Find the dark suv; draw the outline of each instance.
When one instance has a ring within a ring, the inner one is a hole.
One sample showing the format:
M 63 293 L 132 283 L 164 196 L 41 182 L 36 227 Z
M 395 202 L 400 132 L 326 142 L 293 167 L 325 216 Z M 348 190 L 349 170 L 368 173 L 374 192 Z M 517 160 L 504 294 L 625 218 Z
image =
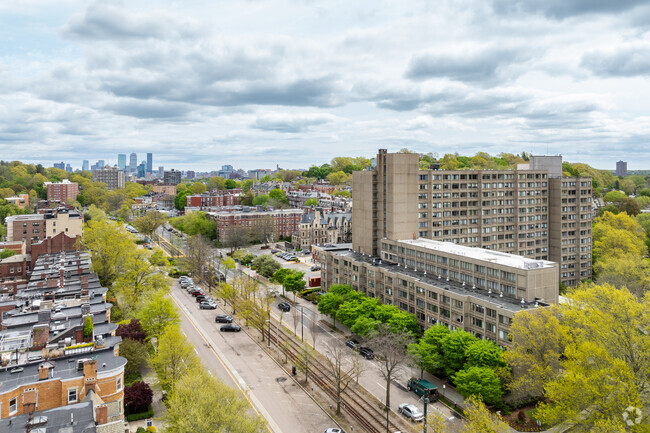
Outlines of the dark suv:
M 359 353 L 366 359 L 370 360 L 374 359 L 374 353 L 372 349 L 365 347 L 359 347 Z
M 284 302 L 280 302 L 278 305 L 278 307 L 281 311 L 285 312 L 289 312 L 290 310 L 290 306 L 288 303 Z
M 233 319 L 231 316 L 222 314 L 218 314 L 217 316 L 216 314 L 215 321 L 217 323 L 232 323 Z

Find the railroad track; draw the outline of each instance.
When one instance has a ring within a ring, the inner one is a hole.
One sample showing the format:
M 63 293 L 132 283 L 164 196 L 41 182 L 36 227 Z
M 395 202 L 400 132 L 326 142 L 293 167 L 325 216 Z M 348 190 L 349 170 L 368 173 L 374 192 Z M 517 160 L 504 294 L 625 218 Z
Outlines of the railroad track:
M 368 397 L 356 389 L 357 384 L 353 382 L 341 393 L 341 407 L 368 433 L 382 433 L 386 431 L 386 411 L 379 408 L 379 401 L 376 405 L 368 401 Z M 314 355 L 311 361 L 309 376 L 324 392 L 336 402 L 336 384 L 333 378 L 325 373 L 330 369 Z M 278 334 L 282 342 L 289 343 L 286 347 L 287 357 L 292 360 L 297 360 L 302 345 L 290 335 L 279 329 L 277 325 L 272 324 L 271 341 L 278 345 Z M 389 415 L 389 428 L 394 432 L 402 429 L 402 426 L 396 423 Z

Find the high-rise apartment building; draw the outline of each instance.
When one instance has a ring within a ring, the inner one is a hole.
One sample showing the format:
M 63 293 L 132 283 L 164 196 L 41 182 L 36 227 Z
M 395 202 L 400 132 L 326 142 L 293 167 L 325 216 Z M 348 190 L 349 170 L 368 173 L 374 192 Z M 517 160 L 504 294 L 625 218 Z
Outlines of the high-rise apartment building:
M 124 172 L 115 167 L 105 166 L 97 170 L 93 170 L 93 182 L 101 182 L 107 185 L 108 190 L 113 190 L 125 187 L 125 179 Z
M 173 169 L 170 171 L 164 171 L 163 182 L 164 184 L 169 185 L 177 185 L 182 182 L 181 181 L 181 171 L 178 171 Z
M 54 201 L 68 202 L 76 200 L 77 196 L 79 192 L 79 188 L 78 183 L 74 182 L 70 182 L 68 179 L 64 179 L 60 182 L 44 182 L 44 186 L 46 187 L 47 191 L 47 200 Z
M 131 153 L 130 155 L 128 171 L 130 173 L 136 173 L 137 169 L 137 154 L 135 153 Z
M 591 178 L 562 178 L 561 157 L 531 157 L 531 163 L 516 170 L 420 170 L 418 154 L 390 154 L 381 149 L 370 170 L 353 173 L 353 247 L 355 251 L 377 257 L 381 253 L 380 244 L 383 239 L 396 240 L 423 238 L 445 241 L 467 246 L 493 250 L 540 260 L 550 260 L 559 263 L 561 283 L 571 286 L 577 285 L 584 278 L 591 278 Z
M 147 153 L 146 168 L 146 172 L 148 173 L 152 173 L 153 171 L 152 153 Z
M 127 170 L 126 169 L 126 154 L 118 154 L 118 168 L 123 171 Z
M 621 160 L 616 163 L 616 176 L 623 177 L 627 176 L 627 162 Z
M 62 169 L 60 170 L 65 170 L 65 163 L 63 162 L 59 162 L 61 163 L 54 163 L 53 166 L 55 168 Z
M 144 178 L 146 173 L 146 163 L 147 162 L 143 161 L 138 165 L 137 170 L 137 177 L 140 178 Z
M 89 160 L 83 160 L 82 165 L 82 171 L 88 171 L 90 167 L 89 164 Z

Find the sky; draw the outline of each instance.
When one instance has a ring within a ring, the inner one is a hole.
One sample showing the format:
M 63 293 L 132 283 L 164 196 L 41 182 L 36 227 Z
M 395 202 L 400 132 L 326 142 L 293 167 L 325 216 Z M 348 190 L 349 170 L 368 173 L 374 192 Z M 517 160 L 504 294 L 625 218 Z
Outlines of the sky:
M 154 167 L 210 171 L 226 164 L 244 168 L 306 168 L 327 162 L 336 156 L 374 156 L 381 147 L 395 152 L 405 147 L 421 153 L 474 155 L 477 151 L 563 155 L 564 160 L 613 170 L 618 159 L 626 160 L 630 170 L 650 168 L 650 2 L 638 0 L 352 0 L 212 0 L 144 1 L 22 0 L 18 2 L 0 2 L 0 159 L 39 163 L 67 162 L 77 169 L 83 159 L 116 164 L 118 153 L 138 153 L 139 162 L 152 151 Z

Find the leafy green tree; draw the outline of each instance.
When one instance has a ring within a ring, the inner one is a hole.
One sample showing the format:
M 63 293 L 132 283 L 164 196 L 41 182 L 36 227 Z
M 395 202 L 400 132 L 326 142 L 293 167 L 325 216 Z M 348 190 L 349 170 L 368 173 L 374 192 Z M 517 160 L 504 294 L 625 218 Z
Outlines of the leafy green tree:
M 119 351 L 119 355 L 127 359 L 127 363 L 125 367 L 125 374 L 132 377 L 138 373 L 142 367 L 146 364 L 149 357 L 149 353 L 146 345 L 140 342 L 126 338 L 120 344 Z
M 339 308 L 345 301 L 344 295 L 334 293 L 330 291 L 320 297 L 318 305 L 318 311 L 331 317 L 333 321 L 334 325 L 336 325 L 336 318 L 337 312 Z
M 313 206 L 318 206 L 319 202 L 318 199 L 314 198 L 309 198 L 311 199 L 306 200 L 304 204 L 304 205 L 308 207 Z
M 145 301 L 150 296 L 158 291 L 167 291 L 169 287 L 169 279 L 148 261 L 148 253 L 142 250 L 134 250 L 132 249 L 126 258 L 122 265 L 121 271 L 115 280 L 113 286 L 114 292 L 117 298 L 123 313 L 127 317 L 131 317 L 135 315 L 144 299 Z
M 274 189 L 272 189 L 269 193 L 269 198 L 272 199 L 276 200 L 281 203 L 284 204 L 288 204 L 288 199 L 282 189 L 278 188 Z
M 627 195 L 620 191 L 609 191 L 603 198 L 603 200 L 607 203 L 617 203 L 622 201 L 627 198 Z
M 93 333 L 93 323 L 91 315 L 87 315 L 84 320 L 83 332 L 84 338 L 88 338 L 92 337 Z
M 500 415 L 492 413 L 488 410 L 480 398 L 474 396 L 470 396 L 465 400 L 466 408 L 464 412 L 465 418 L 460 433 L 510 433 L 512 429 L 509 425 L 504 422 Z
M 364 337 L 377 330 L 378 327 L 381 322 L 370 317 L 366 316 L 362 316 L 357 318 L 353 325 L 350 327 L 350 331 L 354 334 Z
M 414 315 L 404 312 L 400 311 L 393 315 L 387 322 L 393 332 L 407 332 L 413 335 L 419 334 L 420 330 L 417 320 Z
M 482 340 L 476 339 L 467 349 L 465 354 L 467 359 L 465 367 L 487 367 L 492 368 L 503 367 L 505 366 L 505 362 L 503 358 L 504 351 L 493 342 L 489 340 Z
M 213 433 L 261 433 L 266 430 L 264 422 L 261 417 L 252 414 L 248 403 L 236 389 L 225 384 L 221 380 L 206 373 L 203 369 L 199 368 L 195 371 L 188 373 L 179 379 L 169 400 L 163 419 L 166 433 L 183 433 L 190 432 Z
M 466 352 L 468 347 L 477 340 L 473 335 L 461 330 L 457 330 L 448 334 L 442 342 L 442 356 L 444 364 L 445 374 L 449 377 L 463 368 L 467 359 Z
M 186 190 L 184 191 L 179 191 L 174 198 L 174 205 L 177 210 L 184 210 L 187 204 L 187 199 L 188 191 Z
M 264 194 L 260 194 L 260 195 L 255 196 L 252 201 L 253 206 L 266 206 L 268 202 L 269 198 L 269 196 Z
M 142 309 L 139 313 L 139 318 L 143 328 L 151 340 L 153 339 L 159 340 L 161 336 L 165 331 L 167 327 L 180 323 L 180 317 L 171 299 L 167 298 L 163 291 L 158 291 L 149 301 L 145 303 Z
M 304 289 L 306 285 L 306 281 L 303 279 L 304 275 L 304 272 L 294 271 L 288 275 L 284 279 L 283 284 L 284 288 L 294 294 L 294 300 L 295 302 L 296 293 Z
M 167 327 L 161 337 L 155 354 L 150 360 L 150 364 L 156 372 L 160 383 L 163 389 L 168 391 L 173 390 L 175 385 L 189 372 L 197 371 L 203 368 L 193 346 L 183 334 L 178 325 L 172 325 Z
M 114 281 L 123 274 L 126 268 L 126 264 L 133 255 L 134 248 L 133 237 L 122 228 L 113 222 L 108 220 L 91 220 L 87 225 L 84 231 L 83 240 L 83 244 L 91 251 L 92 265 L 93 271 L 97 273 L 102 285 L 106 287 L 111 287 Z
M 189 188 L 190 194 L 196 195 L 201 194 L 205 192 L 207 188 L 205 184 L 200 182 L 199 182 L 192 184 Z
M 235 180 L 231 179 L 227 179 L 224 184 L 225 188 L 228 189 L 233 189 L 237 187 L 237 183 Z
M 135 219 L 132 224 L 139 232 L 150 238 L 151 238 L 157 229 L 165 223 L 167 219 L 165 215 L 157 211 L 147 211 L 144 215 L 140 217 Z
M 276 261 L 269 255 L 265 254 L 257 257 L 253 260 L 253 264 L 256 268 L 257 272 L 264 277 L 269 278 L 280 268 L 280 264 Z
M 493 405 L 499 403 L 503 394 L 503 390 L 501 385 L 501 381 L 492 368 L 486 367 L 471 367 L 458 371 L 453 377 L 456 389 L 463 397 L 476 396 L 482 399 L 482 401 L 489 405 Z

